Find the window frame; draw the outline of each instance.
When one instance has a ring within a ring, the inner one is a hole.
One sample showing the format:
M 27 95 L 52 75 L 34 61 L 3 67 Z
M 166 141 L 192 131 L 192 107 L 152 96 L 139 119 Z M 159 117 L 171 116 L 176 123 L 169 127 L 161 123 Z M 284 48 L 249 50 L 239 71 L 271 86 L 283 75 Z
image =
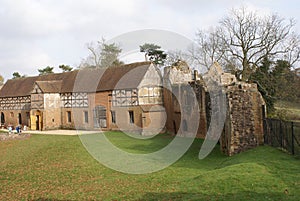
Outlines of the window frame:
M 115 111 L 111 111 L 111 122 L 114 124 L 116 124 L 116 112 Z
M 134 118 L 134 111 L 130 110 L 129 112 L 128 110 L 129 118 L 129 122 L 130 124 L 134 124 L 135 123 Z
M 85 111 L 83 112 L 84 116 L 84 123 L 88 124 L 89 122 L 89 116 L 88 111 Z
M 72 122 L 72 115 L 71 111 L 67 111 L 67 122 L 70 123 Z

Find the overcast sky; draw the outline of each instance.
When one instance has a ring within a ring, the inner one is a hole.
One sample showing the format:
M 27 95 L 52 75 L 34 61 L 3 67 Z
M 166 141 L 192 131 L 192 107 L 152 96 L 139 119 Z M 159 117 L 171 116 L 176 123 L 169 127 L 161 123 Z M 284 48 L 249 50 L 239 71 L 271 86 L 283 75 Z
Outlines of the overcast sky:
M 80 63 L 80 61 L 88 55 L 86 44 L 90 42 L 99 40 L 103 37 L 108 40 L 125 33 L 138 30 L 147 29 L 161 29 L 174 32 L 193 40 L 195 33 L 198 29 L 206 29 L 211 26 L 215 26 L 218 22 L 231 8 L 245 6 L 252 10 L 257 10 L 262 13 L 275 12 L 281 16 L 287 18 L 293 17 L 297 22 L 297 32 L 300 33 L 300 3 L 295 0 L 288 1 L 278 0 L 253 0 L 249 1 L 233 0 L 187 0 L 183 1 L 175 0 L 154 0 L 150 1 L 138 0 L 119 1 L 113 0 L 105 1 L 95 0 L 0 0 L 0 73 L 6 79 L 10 79 L 15 71 L 28 75 L 38 75 L 37 69 L 49 66 L 54 66 L 57 73 L 59 71 L 58 66 L 62 64 L 70 65 L 76 68 Z

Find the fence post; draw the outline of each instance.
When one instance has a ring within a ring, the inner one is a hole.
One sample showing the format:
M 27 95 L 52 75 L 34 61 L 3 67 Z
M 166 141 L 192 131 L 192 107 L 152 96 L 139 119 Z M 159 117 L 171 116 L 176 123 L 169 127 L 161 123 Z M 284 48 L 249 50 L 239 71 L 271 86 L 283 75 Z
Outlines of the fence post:
M 265 144 L 269 143 L 267 141 L 267 133 L 266 124 L 266 120 L 264 117 L 263 122 L 263 130 L 264 140 L 264 144 Z
M 295 154 L 294 145 L 294 122 L 291 122 L 292 138 L 292 143 L 291 141 L 292 145 L 292 154 L 294 155 Z
M 279 124 L 280 128 L 279 126 L 279 132 L 280 138 L 281 148 L 283 148 L 283 137 L 282 124 L 282 120 L 280 120 L 280 126 Z

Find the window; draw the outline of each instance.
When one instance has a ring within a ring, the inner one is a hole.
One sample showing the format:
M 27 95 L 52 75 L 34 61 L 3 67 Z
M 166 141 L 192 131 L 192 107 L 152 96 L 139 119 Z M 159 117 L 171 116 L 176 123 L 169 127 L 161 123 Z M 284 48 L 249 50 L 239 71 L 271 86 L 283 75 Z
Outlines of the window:
M 87 123 L 89 122 L 88 113 L 88 111 L 84 111 L 84 122 Z
M 186 120 L 183 120 L 183 131 L 188 131 L 188 127 L 187 122 Z
M 71 122 L 72 119 L 71 118 L 71 111 L 67 111 L 67 119 L 70 124 Z
M 5 122 L 5 116 L 3 112 L 1 112 L 1 124 L 4 124 Z
M 134 112 L 133 111 L 129 111 L 129 121 L 132 125 L 134 122 Z
M 21 126 L 22 123 L 22 116 L 20 112 L 18 115 L 18 121 Z
M 115 111 L 111 111 L 111 119 L 112 123 L 116 123 L 116 116 Z
M 98 105 L 100 106 L 96 106 L 93 110 L 94 116 L 94 127 L 97 128 L 101 127 L 102 128 L 106 128 L 107 126 L 107 114 L 106 107 L 104 106 Z
M 139 103 L 143 105 L 148 104 L 161 104 L 162 102 L 162 88 L 160 87 L 156 87 L 146 86 L 142 88 L 140 88 L 138 93 L 139 95 Z

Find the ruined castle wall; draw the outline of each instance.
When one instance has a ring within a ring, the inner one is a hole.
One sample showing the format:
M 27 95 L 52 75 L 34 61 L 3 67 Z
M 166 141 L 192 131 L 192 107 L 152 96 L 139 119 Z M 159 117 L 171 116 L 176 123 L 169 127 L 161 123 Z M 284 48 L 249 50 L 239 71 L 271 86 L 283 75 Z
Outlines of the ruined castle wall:
M 257 146 L 263 143 L 263 128 L 262 105 L 264 104 L 260 94 L 257 89 L 256 85 L 254 84 L 239 83 L 234 85 L 227 88 L 227 102 L 228 106 L 227 117 L 224 129 L 224 132 L 220 141 L 222 151 L 228 155 L 233 155 Z

